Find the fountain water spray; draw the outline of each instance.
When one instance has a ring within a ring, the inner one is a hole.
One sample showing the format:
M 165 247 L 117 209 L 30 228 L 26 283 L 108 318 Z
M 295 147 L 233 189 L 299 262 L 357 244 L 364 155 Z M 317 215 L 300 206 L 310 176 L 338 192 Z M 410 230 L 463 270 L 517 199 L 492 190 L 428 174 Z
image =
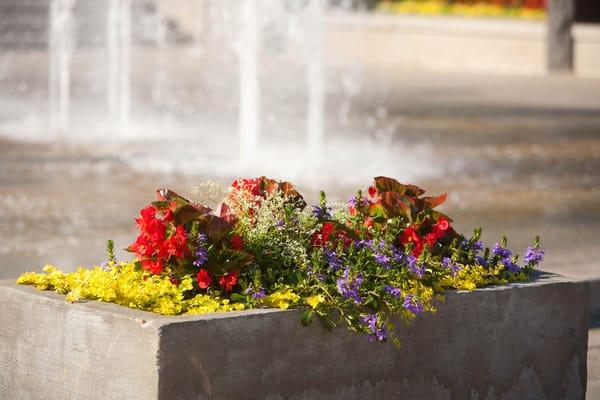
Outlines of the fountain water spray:
M 255 151 L 259 140 L 260 118 L 259 120 L 260 108 L 258 67 L 259 39 L 259 25 L 257 12 L 258 0 L 246 0 L 241 2 L 240 19 L 241 24 L 239 45 L 239 135 L 241 156 L 245 158 L 250 157 Z
M 71 64 L 71 60 L 73 48 L 73 10 L 77 0 L 53 0 L 50 5 L 49 20 L 49 44 L 50 62 L 49 77 L 50 131 L 58 136 L 65 134 L 69 130 L 70 116 L 70 106 Z
M 324 133 L 325 82 L 322 44 L 323 40 L 322 28 L 323 24 L 323 4 L 322 0 L 311 0 L 310 5 L 310 19 L 308 33 L 308 54 L 307 77 L 308 93 L 307 116 L 307 139 L 310 152 L 313 155 L 317 155 L 323 145 Z
M 131 27 L 131 0 L 108 0 L 108 6 L 106 24 L 107 59 L 108 63 L 107 68 L 108 72 L 107 87 L 107 102 L 110 125 L 117 126 L 119 131 L 125 130 L 129 120 L 130 104 L 130 83 Z

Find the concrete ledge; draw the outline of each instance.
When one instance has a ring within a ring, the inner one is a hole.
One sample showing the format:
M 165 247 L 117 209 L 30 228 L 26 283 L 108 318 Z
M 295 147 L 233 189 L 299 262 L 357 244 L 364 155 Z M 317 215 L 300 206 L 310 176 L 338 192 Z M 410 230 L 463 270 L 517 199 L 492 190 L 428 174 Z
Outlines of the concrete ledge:
M 60 296 L 7 282 L 0 282 L 0 398 L 5 399 L 159 399 L 390 399 L 585 399 L 589 284 L 545 273 L 536 282 L 483 289 L 472 292 L 450 292 L 436 314 L 419 317 L 410 327 L 398 325 L 403 346 L 372 344 L 342 328 L 329 332 L 316 325 L 303 329 L 299 323 L 299 311 L 257 310 L 189 317 L 166 317 L 96 302 L 69 304 Z
M 537 76 L 547 75 L 547 38 L 548 30 L 547 21 L 526 21 L 505 19 L 391 15 L 383 14 L 359 14 L 333 13 L 325 18 L 325 53 L 330 62 L 344 64 L 359 62 L 369 68 L 416 69 Z M 574 60 L 574 73 L 581 77 L 600 77 L 600 28 L 596 25 L 574 24 L 572 39 L 569 28 L 567 38 L 573 42 Z
M 584 77 L 600 77 L 600 24 L 575 24 L 573 29 L 574 43 L 575 70 L 577 75 Z
M 544 75 L 546 70 L 545 59 L 545 22 L 517 21 L 477 18 L 400 16 L 380 14 L 370 15 L 348 15 L 342 14 L 329 16 L 326 21 L 326 33 L 325 40 L 327 56 L 335 62 L 340 59 L 346 63 L 358 61 L 367 67 L 378 68 L 424 69 L 428 70 L 474 72 L 526 75 Z

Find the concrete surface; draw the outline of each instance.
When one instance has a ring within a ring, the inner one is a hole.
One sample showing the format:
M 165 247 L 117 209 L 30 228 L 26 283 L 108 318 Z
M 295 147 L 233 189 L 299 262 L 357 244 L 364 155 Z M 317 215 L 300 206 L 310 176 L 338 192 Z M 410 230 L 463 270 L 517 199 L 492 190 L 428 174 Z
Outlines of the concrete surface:
M 448 294 L 436 314 L 419 317 L 409 328 L 398 324 L 402 347 L 373 344 L 342 329 L 329 332 L 316 325 L 303 329 L 299 323 L 300 311 L 259 310 L 188 317 L 164 317 L 95 302 L 68 305 L 61 296 L 3 281 L 0 286 L 0 398 L 35 399 L 43 392 L 45 399 L 235 399 L 387 399 L 392 398 L 415 399 L 585 399 L 589 288 L 588 284 L 545 273 L 537 282 Z
M 600 77 L 600 60 L 598 54 L 600 27 L 587 24 L 573 24 L 573 30 L 567 20 L 573 16 L 566 16 L 566 20 L 557 19 L 547 26 L 546 21 L 529 21 L 477 18 L 409 16 L 384 15 L 336 14 L 327 17 L 325 44 L 327 57 L 342 63 L 360 62 L 372 68 L 424 69 L 438 71 L 468 72 L 535 76 L 546 75 L 549 69 L 556 72 L 572 72 L 579 77 Z M 556 0 L 552 3 L 563 4 L 557 10 L 562 13 L 571 1 Z
M 595 400 L 600 399 L 600 317 L 595 320 L 594 328 L 590 329 L 589 334 L 588 357 L 588 367 L 587 400 Z
M 591 279 L 590 282 L 590 309 L 593 322 L 594 321 L 600 322 L 600 279 Z
M 576 73 L 580 76 L 594 77 L 596 78 L 600 77 L 600 24 L 575 24 L 573 31 L 574 40 L 575 66 Z

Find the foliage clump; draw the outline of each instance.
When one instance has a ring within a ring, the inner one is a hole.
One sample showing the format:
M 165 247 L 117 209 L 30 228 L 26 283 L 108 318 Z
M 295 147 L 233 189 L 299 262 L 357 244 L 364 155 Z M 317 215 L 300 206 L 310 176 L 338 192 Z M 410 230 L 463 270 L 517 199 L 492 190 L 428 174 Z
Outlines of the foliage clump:
M 418 186 L 402 184 L 388 177 L 377 177 L 365 192 L 359 190 L 343 208 L 332 209 L 322 191 L 320 204 L 310 207 L 290 183 L 261 177 L 234 181 L 224 201 L 213 210 L 206 206 L 194 203 L 167 189 L 158 190 L 156 201 L 143 208 L 136 221 L 141 233 L 128 249 L 136 255 L 133 261 L 117 263 L 112 242 L 107 245 L 108 261 L 102 266 L 65 274 L 50 266 L 44 267 L 44 273 L 24 273 L 17 282 L 65 294 L 68 301 L 97 300 L 167 315 L 196 314 L 266 307 L 304 307 L 301 323 L 307 325 L 317 318 L 327 328 L 344 325 L 351 330 L 366 334 L 370 340 L 383 342 L 394 338 L 391 316 L 396 315 L 409 322 L 421 313 L 435 311 L 436 302 L 446 290 L 473 290 L 478 287 L 530 279 L 532 270 L 544 258 L 538 239 L 526 251 L 522 265 L 507 247 L 506 237 L 490 248 L 483 245 L 479 228 L 469 238 L 455 231 L 451 218 L 435 209 L 446 200 L 446 194 L 430 197 Z

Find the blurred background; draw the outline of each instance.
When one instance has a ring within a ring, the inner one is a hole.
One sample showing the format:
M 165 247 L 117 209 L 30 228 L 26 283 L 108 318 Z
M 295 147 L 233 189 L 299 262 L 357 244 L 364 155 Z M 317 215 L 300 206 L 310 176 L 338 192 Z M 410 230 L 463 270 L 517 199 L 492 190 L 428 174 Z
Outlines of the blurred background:
M 0 0 L 0 279 L 52 263 L 66 270 L 103 262 L 105 239 L 114 239 L 118 248 L 125 248 L 135 237 L 134 215 L 154 197 L 154 189 L 166 186 L 195 199 L 194 187 L 208 180 L 228 185 L 234 178 L 264 175 L 295 182 L 310 201 L 316 201 L 319 189 L 325 188 L 332 200 L 344 201 L 359 188 L 368 186 L 373 176 L 386 175 L 424 187 L 431 193 L 450 192 L 445 210 L 464 233 L 482 225 L 486 242 L 491 246 L 506 233 L 514 250 L 521 251 L 539 234 L 547 256 L 543 269 L 583 279 L 600 279 L 600 3 L 595 0 L 329 0 Z M 590 389 L 600 393 L 600 338 L 590 345 Z
M 111 238 L 123 249 L 135 238 L 134 214 L 164 185 L 194 198 L 193 188 L 207 179 L 227 185 L 236 177 L 266 175 L 295 182 L 312 201 L 323 187 L 332 200 L 343 201 L 378 175 L 387 175 L 425 187 L 430 193 L 449 191 L 445 209 L 464 232 L 481 225 L 490 246 L 506 233 L 515 250 L 521 250 L 539 233 L 547 253 L 544 269 L 586 279 L 600 278 L 600 5 L 593 0 L 352 0 L 0 0 L 0 269 L 0 277 L 11 277 L 51 262 L 67 270 L 104 261 L 104 240 Z

